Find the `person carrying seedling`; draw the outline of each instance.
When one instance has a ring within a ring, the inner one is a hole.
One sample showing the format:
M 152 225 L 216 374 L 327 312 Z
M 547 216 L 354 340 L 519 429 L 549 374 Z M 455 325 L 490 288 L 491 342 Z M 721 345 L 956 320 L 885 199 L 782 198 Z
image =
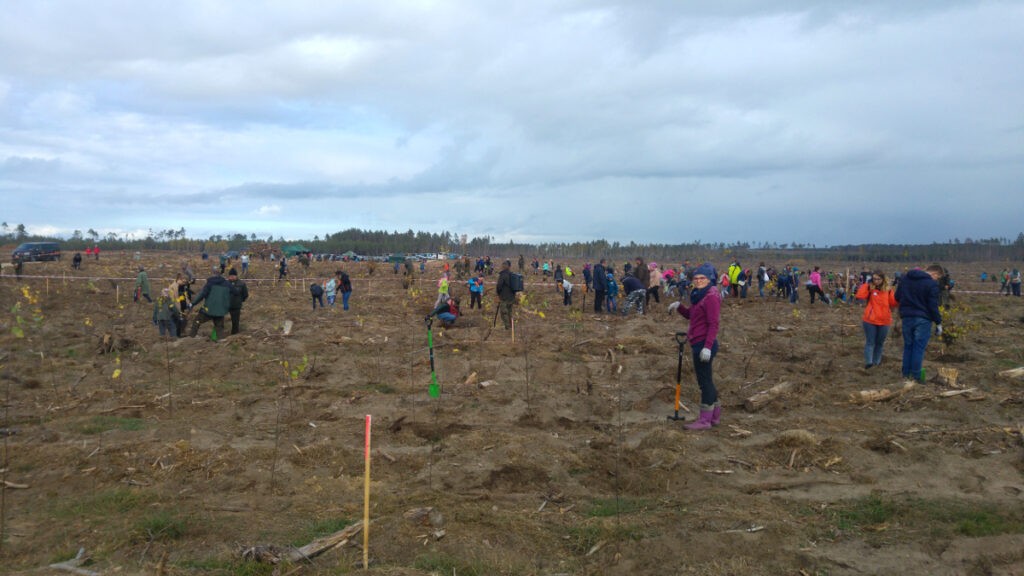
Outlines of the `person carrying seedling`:
M 214 275 L 209 278 L 197 297 L 191 302 L 190 309 L 203 304 L 192 323 L 189 335 L 194 338 L 197 334 L 200 325 L 208 321 L 213 321 L 214 327 L 211 338 L 216 340 L 218 332 L 224 333 L 224 318 L 229 312 L 232 295 L 238 295 L 238 290 L 230 282 L 218 273 L 219 266 L 213 267 Z
M 439 305 L 424 319 L 428 321 L 435 316 L 442 321 L 442 328 L 448 328 L 453 326 L 459 314 L 459 299 L 455 297 L 451 297 Z
M 719 327 L 721 300 L 718 291 L 713 288 L 718 275 L 710 263 L 704 263 L 694 271 L 693 286 L 690 296 L 691 306 L 687 307 L 677 300 L 668 306 L 669 313 L 675 311 L 690 321 L 687 338 L 692 350 L 695 375 L 701 392 L 698 420 L 691 422 L 684 427 L 691 430 L 703 430 L 719 424 L 721 412 L 721 406 L 712 376 L 713 360 L 718 350 L 717 334 Z
M 166 332 L 172 338 L 178 338 L 178 326 L 176 320 L 178 316 L 176 301 L 169 288 L 164 288 L 154 303 L 153 314 L 153 321 L 154 325 L 158 326 L 160 336 L 164 336 Z

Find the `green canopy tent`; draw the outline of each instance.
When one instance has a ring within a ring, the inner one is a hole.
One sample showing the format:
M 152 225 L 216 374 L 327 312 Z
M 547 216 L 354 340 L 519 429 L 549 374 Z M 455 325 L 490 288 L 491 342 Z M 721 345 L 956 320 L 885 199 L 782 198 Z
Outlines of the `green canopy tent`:
M 285 246 L 281 249 L 284 254 L 288 257 L 292 257 L 300 253 L 307 253 L 310 251 L 300 244 L 292 244 L 294 245 Z

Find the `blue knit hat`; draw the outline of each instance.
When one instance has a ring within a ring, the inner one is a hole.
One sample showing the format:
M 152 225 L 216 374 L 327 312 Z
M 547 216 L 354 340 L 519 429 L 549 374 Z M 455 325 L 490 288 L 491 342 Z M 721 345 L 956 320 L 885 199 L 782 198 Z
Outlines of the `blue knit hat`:
M 694 276 L 702 275 L 708 278 L 712 285 L 717 284 L 718 275 L 712 264 L 705 262 L 694 270 Z

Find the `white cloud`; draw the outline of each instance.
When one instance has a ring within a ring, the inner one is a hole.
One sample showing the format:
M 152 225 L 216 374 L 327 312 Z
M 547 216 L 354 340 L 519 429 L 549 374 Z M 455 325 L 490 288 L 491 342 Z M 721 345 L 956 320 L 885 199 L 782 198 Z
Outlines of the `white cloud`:
M 254 211 L 254 214 L 259 215 L 272 215 L 277 214 L 281 212 L 281 207 L 277 205 L 264 205 Z

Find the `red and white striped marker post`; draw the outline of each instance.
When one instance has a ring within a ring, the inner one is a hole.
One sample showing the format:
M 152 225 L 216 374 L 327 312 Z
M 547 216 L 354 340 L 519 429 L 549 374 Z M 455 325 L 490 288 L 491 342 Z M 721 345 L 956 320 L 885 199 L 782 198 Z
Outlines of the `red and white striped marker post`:
M 368 543 L 369 521 L 370 483 L 370 458 L 371 436 L 371 415 L 367 414 L 365 422 L 365 471 L 364 490 L 363 543 L 363 568 L 368 570 Z

